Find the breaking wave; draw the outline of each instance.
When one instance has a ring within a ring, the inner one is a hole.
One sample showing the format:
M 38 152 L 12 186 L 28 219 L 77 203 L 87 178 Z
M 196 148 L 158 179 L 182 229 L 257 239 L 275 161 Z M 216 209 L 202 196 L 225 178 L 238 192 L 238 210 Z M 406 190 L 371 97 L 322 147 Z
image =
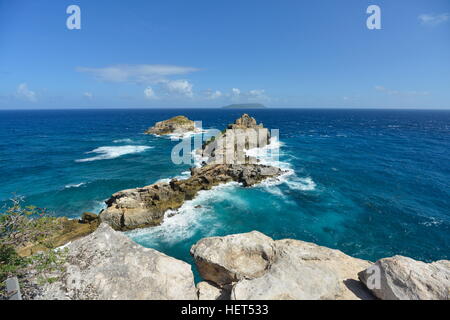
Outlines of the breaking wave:
M 87 152 L 87 154 L 95 153 L 99 155 L 93 157 L 82 159 L 74 160 L 77 162 L 87 162 L 100 160 L 113 159 L 125 155 L 129 154 L 140 153 L 152 148 L 148 146 L 136 146 L 128 145 L 126 146 L 106 146 L 97 148 L 91 151 Z

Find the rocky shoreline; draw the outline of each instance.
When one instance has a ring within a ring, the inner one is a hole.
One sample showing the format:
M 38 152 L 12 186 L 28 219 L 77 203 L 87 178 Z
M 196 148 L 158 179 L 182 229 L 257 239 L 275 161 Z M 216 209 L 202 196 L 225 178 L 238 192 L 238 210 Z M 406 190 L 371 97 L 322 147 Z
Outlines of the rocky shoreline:
M 193 199 L 200 190 L 209 190 L 215 186 L 233 181 L 240 183 L 245 187 L 251 186 L 268 178 L 274 178 L 285 172 L 278 168 L 262 165 L 223 165 L 212 165 L 199 168 L 191 168 L 191 178 L 182 180 L 172 179 L 169 183 L 163 182 L 140 188 L 125 190 L 113 194 L 111 198 L 106 201 L 107 208 L 101 211 L 100 216 L 100 220 L 107 223 L 116 230 L 124 231 L 138 228 L 154 226 L 161 224 L 164 218 L 165 213 L 169 210 L 175 210 L 181 207 L 185 201 Z

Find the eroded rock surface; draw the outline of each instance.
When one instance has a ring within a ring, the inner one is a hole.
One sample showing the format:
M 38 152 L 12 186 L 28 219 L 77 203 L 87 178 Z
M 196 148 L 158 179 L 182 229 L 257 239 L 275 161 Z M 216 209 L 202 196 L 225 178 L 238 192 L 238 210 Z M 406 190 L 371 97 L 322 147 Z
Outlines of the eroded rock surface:
M 272 239 L 259 232 L 254 231 L 244 235 L 239 234 L 222 237 L 217 237 L 205 238 L 196 243 L 191 249 L 191 254 L 194 258 L 199 272 L 204 279 L 211 281 L 219 285 L 226 285 L 244 279 L 251 279 L 262 276 L 269 267 L 275 257 L 274 242 Z
M 196 289 L 194 284 L 194 280 L 190 265 L 152 249 L 142 247 L 131 240 L 123 234 L 115 231 L 106 224 L 101 224 L 95 232 L 81 239 L 74 241 L 67 246 L 68 254 L 66 260 L 64 273 L 59 280 L 53 283 L 44 285 L 35 299 L 71 299 L 117 300 L 121 299 L 130 300 L 147 300 L 197 299 Z
M 372 291 L 374 295 L 383 300 L 450 300 L 450 261 L 446 260 L 437 261 L 432 263 L 426 263 L 402 256 L 395 256 L 388 258 L 380 259 L 370 268 L 359 273 L 360 278 Z M 378 273 L 379 279 L 378 284 L 376 277 Z
M 268 129 L 264 128 L 263 124 L 257 124 L 256 120 L 247 114 L 244 114 L 232 124 L 229 124 L 227 128 L 219 134 L 204 143 L 201 149 L 197 150 L 197 154 L 204 158 L 208 164 L 213 164 L 222 163 L 233 164 L 258 163 L 258 158 L 247 155 L 246 151 L 257 148 L 265 148 L 270 142 L 270 133 Z
M 261 233 L 254 231 L 253 232 L 222 237 L 214 237 L 202 239 L 190 249 L 195 260 L 201 276 L 205 279 L 213 282 L 220 286 L 232 285 L 231 299 L 241 300 L 304 299 L 373 299 L 370 293 L 358 279 L 357 273 L 370 266 L 370 262 L 348 256 L 340 251 L 301 241 L 288 239 L 275 241 Z

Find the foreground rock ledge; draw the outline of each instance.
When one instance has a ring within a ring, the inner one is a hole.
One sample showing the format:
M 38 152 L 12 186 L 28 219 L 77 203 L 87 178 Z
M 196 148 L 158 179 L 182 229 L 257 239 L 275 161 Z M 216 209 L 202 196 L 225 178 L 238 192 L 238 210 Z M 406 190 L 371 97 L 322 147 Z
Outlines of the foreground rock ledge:
M 279 168 L 263 165 L 246 164 L 242 165 L 230 164 L 219 164 L 217 165 L 208 165 L 204 167 L 191 169 L 191 177 L 187 179 L 183 180 L 172 179 L 169 183 L 162 182 L 141 188 L 130 189 L 118 192 L 112 195 L 112 197 L 106 201 L 107 207 L 100 214 L 101 221 L 107 223 L 115 229 L 123 231 L 138 228 L 158 225 L 163 221 L 164 215 L 167 210 L 175 210 L 181 207 L 186 200 L 190 200 L 194 198 L 200 190 L 208 190 L 217 185 L 233 181 L 241 183 L 246 187 L 260 182 L 265 179 L 276 177 L 285 172 Z
M 450 261 L 446 260 L 442 260 L 431 263 L 426 263 L 402 256 L 393 256 L 395 257 L 381 259 L 376 262 L 374 266 L 359 273 L 360 280 L 370 287 L 374 287 L 372 290 L 377 297 L 384 300 L 450 300 Z M 375 287 L 376 283 L 369 278 L 377 273 L 381 276 L 378 284 L 378 288 Z
M 323 299 L 340 300 L 355 299 L 412 300 L 450 300 L 450 261 L 446 260 L 427 263 L 400 256 L 396 256 L 379 260 L 375 263 L 351 257 L 340 251 L 297 240 L 287 239 L 275 241 L 259 232 L 254 231 L 249 233 L 231 235 L 223 237 L 215 237 L 200 239 L 191 249 L 191 254 L 194 258 L 200 274 L 207 282 L 197 284 L 199 299 L 222 299 L 226 297 L 237 300 L 252 300 L 299 299 L 318 300 Z M 375 289 L 373 284 L 374 267 L 378 270 L 380 281 Z
M 53 283 L 44 285 L 34 299 L 55 300 L 74 299 L 105 300 L 164 300 L 197 299 L 196 289 L 194 285 L 194 280 L 190 265 L 152 249 L 142 247 L 131 240 L 123 234 L 115 231 L 106 224 L 101 224 L 95 232 L 68 245 L 68 255 L 66 265 L 66 270 L 61 279 Z
M 259 232 L 255 231 L 249 233 L 218 237 L 206 238 L 201 240 L 190 249 L 194 258 L 201 276 L 205 279 L 225 288 L 231 285 L 231 299 L 240 300 L 275 300 L 296 299 L 300 300 L 309 299 L 313 300 L 330 299 L 373 299 L 372 293 L 358 280 L 358 273 L 372 265 L 369 261 L 353 258 L 339 251 L 301 241 L 288 239 L 275 241 Z

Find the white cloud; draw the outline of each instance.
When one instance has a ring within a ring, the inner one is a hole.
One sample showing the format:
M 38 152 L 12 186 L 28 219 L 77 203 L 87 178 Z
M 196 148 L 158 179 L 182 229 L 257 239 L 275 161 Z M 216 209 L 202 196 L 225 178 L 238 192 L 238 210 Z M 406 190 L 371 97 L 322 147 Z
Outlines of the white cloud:
M 420 14 L 418 18 L 421 24 L 425 25 L 434 26 L 444 23 L 450 20 L 450 14 L 448 13 L 444 13 L 440 14 Z
M 91 74 L 98 80 L 109 82 L 123 82 L 146 83 L 156 83 L 164 80 L 169 76 L 188 74 L 199 70 L 195 68 L 171 65 L 115 65 L 102 68 L 77 67 L 77 71 Z
M 26 100 L 32 102 L 36 102 L 37 100 L 37 98 L 35 92 L 30 90 L 27 85 L 26 83 L 20 83 L 16 91 L 16 95 L 18 98 Z
M 385 86 L 379 86 L 379 85 L 374 87 L 376 91 L 386 93 L 384 94 L 393 95 L 412 96 L 425 96 L 431 94 L 427 91 L 402 91 L 389 89 L 384 87 Z
M 90 92 L 84 92 L 83 95 L 83 97 L 87 99 L 92 100 L 93 96 L 94 95 Z
M 157 98 L 154 91 L 151 87 L 147 87 L 144 91 L 144 94 L 147 99 L 155 99 Z
M 268 101 L 271 99 L 266 95 L 265 90 L 261 89 L 255 89 L 247 91 L 241 91 L 241 90 L 237 88 L 233 88 L 232 87 L 231 92 L 228 96 L 230 97 L 232 101 L 237 102 L 257 102 Z
M 265 90 L 257 89 L 253 90 L 251 90 L 249 91 L 249 95 L 255 97 L 264 97 L 265 95 Z
M 164 81 L 162 82 L 166 90 L 170 93 L 174 93 L 178 95 L 184 95 L 182 96 L 192 97 L 193 95 L 193 84 L 191 83 L 187 80 L 167 80 L 169 81 Z
M 217 99 L 223 96 L 222 92 L 218 90 L 212 91 L 214 90 L 208 89 L 205 93 L 207 99 L 211 99 L 212 100 Z

